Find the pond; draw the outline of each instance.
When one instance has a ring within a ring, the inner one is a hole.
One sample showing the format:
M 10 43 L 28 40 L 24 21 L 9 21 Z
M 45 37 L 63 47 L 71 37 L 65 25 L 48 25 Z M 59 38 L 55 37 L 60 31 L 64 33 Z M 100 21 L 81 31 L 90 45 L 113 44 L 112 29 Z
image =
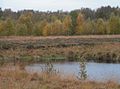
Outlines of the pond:
M 89 81 L 90 80 L 92 80 L 100 82 L 105 82 L 111 80 L 118 82 L 120 82 L 120 64 L 114 64 L 98 63 L 87 63 L 86 68 Z M 67 62 L 65 63 L 53 63 L 54 68 L 59 71 L 60 74 L 64 76 L 70 76 L 68 75 L 78 76 L 78 74 L 80 71 L 80 66 L 78 62 Z M 29 72 L 38 72 L 38 73 L 42 71 L 42 69 L 40 68 L 44 67 L 44 64 L 31 64 L 33 65 L 26 66 L 26 70 Z

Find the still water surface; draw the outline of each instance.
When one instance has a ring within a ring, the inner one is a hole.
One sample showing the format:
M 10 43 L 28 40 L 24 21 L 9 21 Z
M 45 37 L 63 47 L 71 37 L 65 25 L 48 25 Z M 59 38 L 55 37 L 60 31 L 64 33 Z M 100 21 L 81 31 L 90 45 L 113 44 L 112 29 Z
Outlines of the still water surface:
M 114 64 L 98 63 L 87 63 L 86 67 L 88 78 L 89 80 L 93 80 L 101 82 L 106 81 L 113 80 L 117 82 L 120 82 L 120 64 Z M 80 70 L 80 66 L 78 62 L 69 62 L 65 63 L 53 63 L 54 68 L 60 72 L 63 76 L 74 75 L 74 76 L 78 76 L 79 70 Z M 44 67 L 44 64 L 33 64 L 28 66 L 27 65 L 26 70 L 29 72 L 37 72 L 37 73 L 41 72 L 42 69 L 40 69 Z

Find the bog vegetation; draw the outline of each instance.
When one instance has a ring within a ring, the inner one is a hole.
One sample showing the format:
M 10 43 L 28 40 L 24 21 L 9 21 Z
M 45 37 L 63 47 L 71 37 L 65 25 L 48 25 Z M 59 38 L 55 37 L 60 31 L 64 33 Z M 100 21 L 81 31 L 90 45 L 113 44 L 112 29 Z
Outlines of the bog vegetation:
M 11 70 L 10 67 L 11 66 L 5 66 L 5 69 L 4 67 L 0 68 L 0 89 L 120 89 L 120 85 L 116 83 L 113 81 L 109 81 L 106 83 L 100 83 L 92 81 L 86 81 L 84 82 L 75 78 L 71 76 L 63 78 L 64 77 L 62 77 L 58 74 L 47 75 L 46 73 L 42 73 L 36 74 L 38 73 L 33 73 L 31 74 L 27 72 L 24 70 L 19 70 L 16 65 L 15 70 Z
M 12 9 L 6 9 L 4 10 L 0 9 L 0 35 L 3 36 L 25 36 L 42 36 L 67 35 L 78 35 L 101 34 L 120 34 L 120 8 L 118 7 L 114 7 L 106 6 L 108 7 L 103 7 L 99 8 L 96 10 L 92 10 L 88 8 L 84 8 L 76 10 L 74 10 L 70 12 L 64 12 L 60 10 L 56 12 L 52 12 L 48 11 L 49 12 L 44 12 L 29 10 L 25 10 L 14 12 L 10 10 Z
M 14 64 L 18 63 L 19 62 L 25 63 L 34 62 L 44 62 L 48 60 L 53 61 L 51 62 L 69 61 L 82 61 L 80 60 L 84 58 L 84 60 L 89 62 L 90 61 L 98 62 L 111 63 L 120 63 L 120 36 L 93 36 L 91 39 L 91 36 L 74 36 L 60 37 L 56 36 L 58 37 L 31 37 L 12 37 L 8 38 L 4 37 L 0 39 L 0 61 L 1 65 L 8 62 L 14 62 Z

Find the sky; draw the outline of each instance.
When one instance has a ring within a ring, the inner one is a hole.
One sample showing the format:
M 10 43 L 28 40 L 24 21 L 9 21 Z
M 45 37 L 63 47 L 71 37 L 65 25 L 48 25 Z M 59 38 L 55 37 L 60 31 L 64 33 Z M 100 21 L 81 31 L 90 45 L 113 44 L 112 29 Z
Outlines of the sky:
M 109 5 L 113 7 L 113 6 L 115 7 L 119 6 L 120 8 L 120 0 L 0 0 L 0 7 L 3 9 L 7 8 L 11 8 L 14 11 L 26 9 L 30 9 L 42 11 L 49 11 L 47 10 L 52 11 L 62 10 L 65 11 L 70 11 L 75 9 L 79 9 L 83 7 L 85 8 L 89 8 L 94 9 L 98 8 L 102 6 L 107 6 Z

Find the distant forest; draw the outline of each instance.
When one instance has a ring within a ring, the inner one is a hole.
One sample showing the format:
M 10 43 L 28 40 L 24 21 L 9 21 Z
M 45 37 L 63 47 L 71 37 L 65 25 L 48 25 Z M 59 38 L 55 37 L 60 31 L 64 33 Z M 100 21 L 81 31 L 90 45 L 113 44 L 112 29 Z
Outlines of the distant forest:
M 61 10 L 59 10 L 55 12 L 48 11 L 44 12 L 31 10 L 23 10 L 15 12 L 10 9 L 1 10 L 3 9 L 1 7 L 0 10 L 0 36 L 49 36 L 72 35 L 95 35 L 114 34 L 120 34 L 120 9 L 119 7 L 115 7 L 107 6 L 105 7 L 101 7 L 95 10 L 93 10 L 89 8 L 83 8 L 75 10 L 69 12 L 65 12 Z

